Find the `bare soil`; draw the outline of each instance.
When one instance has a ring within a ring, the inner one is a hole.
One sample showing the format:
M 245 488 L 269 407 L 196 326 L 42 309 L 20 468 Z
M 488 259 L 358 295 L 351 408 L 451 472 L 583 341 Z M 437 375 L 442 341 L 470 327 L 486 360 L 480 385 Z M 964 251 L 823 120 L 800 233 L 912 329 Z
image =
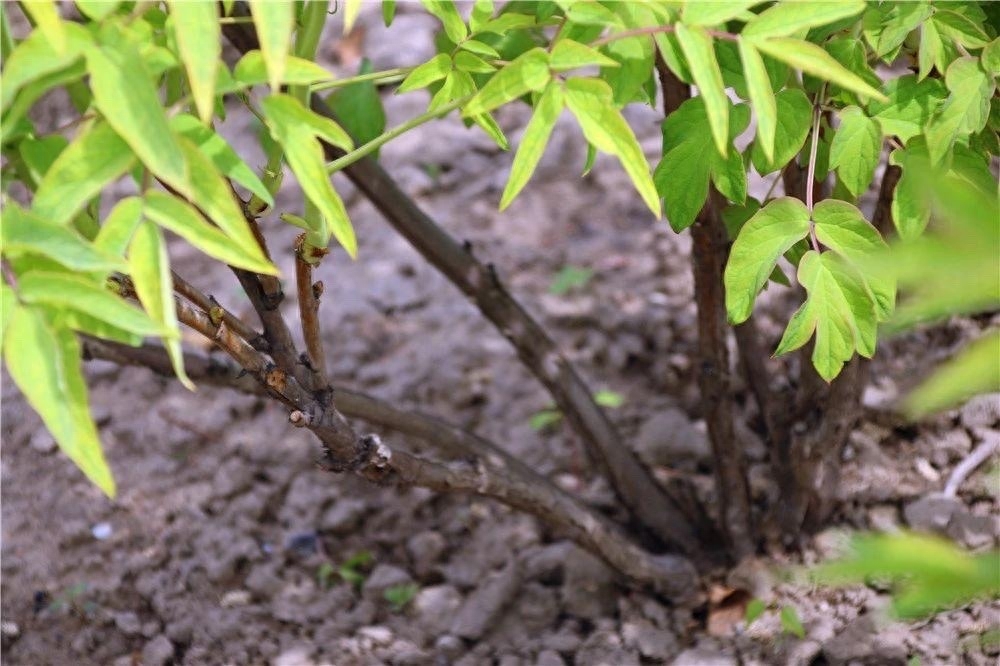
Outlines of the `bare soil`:
M 622 587 L 603 565 L 531 518 L 478 498 L 378 487 L 316 469 L 317 441 L 289 426 L 283 409 L 259 399 L 204 386 L 195 393 L 144 370 L 94 362 L 88 365 L 93 412 L 121 492 L 114 502 L 100 495 L 59 451 L 5 374 L 2 398 L 2 631 L 4 664 L 192 664 L 368 665 L 375 664 L 625 665 L 630 664 L 996 664 L 1000 602 L 978 603 L 914 624 L 889 620 L 885 588 L 821 589 L 779 581 L 772 568 L 835 556 L 848 529 L 936 528 L 975 550 L 997 547 L 999 481 L 989 462 L 964 484 L 956 502 L 942 509 L 930 505 L 952 469 L 979 442 L 1000 436 L 1000 403 L 995 395 L 914 426 L 896 421 L 882 408 L 925 369 L 978 331 L 984 323 L 958 320 L 883 344 L 865 399 L 871 417 L 857 427 L 845 457 L 841 507 L 836 526 L 816 536 L 802 553 L 773 553 L 743 565 L 713 588 L 713 604 L 695 612 L 672 608 L 668 601 Z M 579 178 L 585 156 L 573 122 L 562 119 L 537 175 L 516 203 L 502 215 L 495 211 L 511 160 L 487 138 L 452 119 L 428 125 L 384 147 L 380 160 L 433 217 L 495 265 L 513 293 L 552 330 L 564 350 L 583 368 L 594 390 L 613 390 L 625 398 L 611 416 L 647 462 L 692 473 L 711 497 L 708 451 L 691 364 L 695 330 L 687 239 L 650 218 L 615 161 L 601 158 L 589 177 Z M 611 500 L 607 487 L 593 477 L 574 435 L 562 424 L 536 431 L 530 417 L 549 405 L 545 392 L 520 365 L 504 338 L 339 178 L 360 238 L 358 262 L 335 250 L 318 271 L 327 286 L 322 311 L 333 380 L 400 404 L 438 414 L 491 439 L 599 507 Z M 363 13 L 361 50 L 380 68 L 415 63 L 430 47 L 434 21 L 403 6 L 387 39 L 375 11 Z M 251 312 L 231 275 L 177 242 L 171 249 L 177 271 L 239 313 Z M 761 317 L 770 344 L 776 342 L 794 295 L 772 287 Z M 291 232 L 272 216 L 264 224 L 285 275 L 291 274 Z M 658 150 L 657 113 L 639 109 L 630 116 L 650 156 Z M 550 292 L 555 275 L 568 265 L 594 272 L 588 283 L 559 296 Z M 425 96 L 386 97 L 390 125 L 424 111 Z M 221 130 L 245 148 L 253 165 L 252 127 L 235 108 Z M 783 631 L 777 609 L 792 606 L 806 630 L 802 639 Z M 749 627 L 741 620 L 747 599 L 763 598 L 771 609 Z M 527 114 L 514 108 L 499 118 L 515 144 Z M 323 54 L 341 72 L 357 66 L 347 48 Z M 764 450 L 751 429 L 740 428 L 749 456 L 759 462 Z M 289 186 L 277 207 L 295 211 L 301 195 Z M 360 553 L 357 583 L 337 572 Z M 753 487 L 758 500 L 774 490 L 762 472 Z

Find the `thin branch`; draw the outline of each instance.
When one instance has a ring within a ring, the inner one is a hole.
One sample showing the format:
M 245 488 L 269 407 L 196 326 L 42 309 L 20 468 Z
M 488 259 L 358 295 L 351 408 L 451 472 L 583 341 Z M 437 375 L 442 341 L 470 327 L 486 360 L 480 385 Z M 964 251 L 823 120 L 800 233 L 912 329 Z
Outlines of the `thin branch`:
M 265 353 L 269 352 L 269 346 L 265 337 L 232 313 L 224 308 L 210 296 L 206 295 L 188 282 L 173 270 L 172 277 L 175 292 L 183 296 L 211 317 L 220 317 L 225 321 L 226 325 L 246 340 L 256 349 Z
M 370 81 L 376 81 L 385 84 L 401 80 L 416 68 L 414 67 L 406 67 L 402 68 L 395 68 L 386 70 L 318 83 L 310 85 L 311 92 L 319 92 L 365 82 Z
M 825 86 L 818 95 L 813 110 L 813 118 L 811 144 L 806 177 L 806 206 L 811 216 L 814 205 L 814 182 L 818 151 L 820 124 L 822 116 L 821 104 Z M 815 228 L 815 223 L 810 222 L 810 239 L 813 250 L 819 253 L 820 247 Z
M 468 95 L 450 102 L 443 106 L 415 117 L 381 134 L 375 138 L 334 160 L 326 165 L 327 173 L 332 174 L 342 170 L 376 151 L 383 145 L 409 131 L 423 124 L 445 116 L 453 110 L 468 102 L 475 95 Z
M 297 239 L 295 245 L 296 260 L 295 264 L 298 301 L 302 330 L 311 369 L 313 373 L 311 389 L 316 390 L 323 390 L 328 384 L 326 372 L 326 361 L 318 314 L 319 306 L 319 297 L 322 293 L 323 282 L 312 282 L 313 262 L 317 263 L 328 251 L 324 248 L 317 248 L 307 243 L 305 234 L 301 234 Z
M 571 496 L 494 444 L 445 422 L 417 413 L 401 410 L 370 396 L 336 386 L 334 390 L 336 405 L 345 414 L 422 439 L 463 459 L 452 463 L 432 462 L 402 451 L 391 449 L 377 437 L 368 435 L 361 448 L 368 453 L 355 471 L 366 479 L 380 483 L 392 482 L 425 487 L 442 492 L 468 492 L 493 499 L 537 516 L 586 549 L 602 558 L 635 585 L 649 587 L 680 601 L 691 600 L 697 591 L 697 572 L 685 558 L 666 555 L 652 555 L 636 545 L 607 519 Z M 170 360 L 163 348 L 152 343 L 136 348 L 86 337 L 84 347 L 86 357 L 108 360 L 118 363 L 143 366 L 164 375 L 172 374 Z M 266 393 L 264 387 L 247 376 L 233 363 L 188 353 L 183 356 L 186 372 L 196 382 L 227 387 L 254 394 Z M 304 415 L 294 417 L 301 422 L 308 420 Z

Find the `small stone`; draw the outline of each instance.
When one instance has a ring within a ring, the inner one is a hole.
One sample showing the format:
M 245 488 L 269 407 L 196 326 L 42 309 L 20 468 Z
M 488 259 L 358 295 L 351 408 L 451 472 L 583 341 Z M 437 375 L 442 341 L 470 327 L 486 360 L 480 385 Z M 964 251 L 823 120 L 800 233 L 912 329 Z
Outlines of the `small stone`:
M 866 663 L 874 657 L 874 638 L 879 631 L 870 615 L 862 615 L 852 621 L 839 633 L 825 643 L 822 650 L 824 656 L 831 666 L 843 666 L 856 662 Z
M 616 610 L 618 594 L 614 573 L 600 560 L 579 548 L 574 546 L 567 554 L 564 565 L 565 575 L 561 593 L 563 606 L 567 613 L 583 619 L 594 619 L 607 616 Z
M 111 524 L 107 522 L 102 522 L 94 525 L 91 529 L 91 533 L 96 540 L 106 540 L 112 536 L 113 532 L 113 528 Z
M 520 588 L 522 579 L 519 562 L 513 559 L 504 569 L 491 575 L 469 595 L 453 622 L 451 628 L 451 633 L 466 639 L 475 640 L 482 636 L 512 600 Z
M 291 535 L 286 540 L 285 545 L 285 549 L 291 553 L 299 557 L 306 558 L 316 554 L 319 550 L 318 534 L 312 530 Z
M 954 514 L 963 508 L 962 503 L 957 499 L 936 494 L 929 494 L 904 506 L 904 517 L 908 525 L 916 530 L 931 531 L 942 531 L 946 529 Z
M 652 466 L 661 466 L 675 464 L 682 462 L 699 462 L 708 460 L 712 456 L 707 434 L 702 430 L 697 428 L 685 412 L 676 407 L 666 407 L 644 422 L 635 439 L 635 451 L 645 463 Z
M 642 620 L 634 622 L 627 622 L 622 625 L 622 635 L 626 646 L 637 650 L 645 657 L 662 662 L 677 654 L 679 647 L 677 640 L 673 633 L 657 628 L 647 621 Z
M 993 393 L 974 397 L 960 408 L 960 417 L 962 424 L 968 428 L 987 427 L 995 426 L 1000 420 L 1000 393 Z
M 691 648 L 681 653 L 671 664 L 671 666 L 738 666 L 738 661 L 734 658 L 728 655 L 704 648 Z
M 8 639 L 15 639 L 20 636 L 20 629 L 17 623 L 10 621 L 0 622 L 0 635 Z
M 463 641 L 455 636 L 446 634 L 439 637 L 435 642 L 435 650 L 437 654 L 451 661 L 455 659 L 465 651 L 465 647 Z
M 39 427 L 31 436 L 29 440 L 29 444 L 32 449 L 39 453 L 46 454 L 52 452 L 57 448 L 57 444 L 51 434 L 44 428 Z
M 252 599 L 251 594 L 248 590 L 239 589 L 229 591 L 224 594 L 220 600 L 221 607 L 226 608 L 235 608 L 249 605 Z
M 283 582 L 276 574 L 273 565 L 264 564 L 255 566 L 251 571 L 244 582 L 245 587 L 255 593 L 264 598 L 269 598 L 278 594 L 283 586 Z
M 954 512 L 948 525 L 947 532 L 948 536 L 960 542 L 970 549 L 976 550 L 990 546 L 1000 535 L 1000 517 L 993 515 L 977 515 L 964 510 Z
M 273 666 L 314 666 L 313 658 L 314 649 L 310 646 L 297 645 L 281 652 L 272 662 Z
M 368 599 L 380 599 L 387 588 L 408 584 L 413 582 L 411 575 L 405 570 L 397 566 L 385 564 L 378 564 L 363 583 L 362 593 Z
M 928 460 L 922 457 L 917 457 L 914 461 L 914 467 L 919 474 L 928 481 L 932 483 L 938 483 L 941 478 L 940 472 L 933 467 Z
M 431 634 L 441 634 L 448 630 L 454 620 L 455 615 L 462 603 L 463 597 L 456 588 L 450 585 L 441 585 L 422 588 L 413 600 L 413 607 L 417 623 L 426 631 Z
M 888 532 L 890 533 L 899 531 L 899 513 L 898 509 L 895 505 L 887 504 L 874 506 L 868 511 L 869 524 L 872 529 L 881 532 Z
M 889 409 L 898 396 L 898 390 L 894 382 L 889 377 L 881 377 L 876 380 L 875 384 L 867 386 L 864 390 L 862 397 L 862 402 L 864 406 L 870 409 L 880 410 Z
M 133 612 L 122 612 L 114 615 L 114 620 L 116 628 L 126 635 L 136 635 L 141 633 L 142 629 L 142 624 L 140 618 Z
M 393 632 L 387 627 L 380 625 L 361 627 L 358 631 L 359 637 L 365 638 L 371 641 L 375 645 L 383 646 L 391 643 L 393 639 Z
M 173 645 L 167 637 L 162 634 L 146 643 L 142 651 L 142 662 L 143 666 L 164 666 L 174 657 L 174 649 Z
M 356 528 L 368 510 L 367 502 L 352 498 L 337 499 L 322 516 L 319 521 L 319 527 L 323 530 L 338 534 L 351 532 Z
M 559 653 L 554 650 L 548 649 L 546 650 L 542 650 L 538 655 L 535 662 L 535 666 L 566 666 L 565 662 Z
M 427 530 L 416 534 L 407 541 L 406 548 L 413 562 L 413 567 L 418 576 L 426 576 L 440 559 L 447 547 L 447 543 L 443 535 L 436 531 Z
M 253 482 L 254 469 L 241 458 L 234 456 L 223 462 L 214 475 L 212 486 L 213 496 L 220 498 L 228 498 L 250 487 Z
M 829 528 L 816 534 L 813 540 L 813 544 L 822 559 L 833 559 L 847 553 L 850 549 L 851 534 L 845 530 L 840 528 Z
M 608 630 L 598 630 L 591 634 L 579 649 L 574 658 L 574 665 L 579 666 L 587 666 L 599 664 L 605 664 L 617 666 L 639 666 L 640 660 L 637 654 L 633 651 L 625 648 L 622 644 L 621 638 L 615 632 Z

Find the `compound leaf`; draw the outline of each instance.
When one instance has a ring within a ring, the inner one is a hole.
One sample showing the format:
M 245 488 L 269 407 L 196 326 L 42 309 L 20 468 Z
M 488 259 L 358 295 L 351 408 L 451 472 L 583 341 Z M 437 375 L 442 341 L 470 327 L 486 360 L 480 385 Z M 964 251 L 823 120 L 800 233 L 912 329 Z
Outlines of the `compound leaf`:
M 525 130 L 520 144 L 514 158 L 509 178 L 500 201 L 500 210 L 505 209 L 513 200 L 528 181 L 544 151 L 548 139 L 563 107 L 563 90 L 557 82 L 550 82 L 539 99 L 532 116 Z

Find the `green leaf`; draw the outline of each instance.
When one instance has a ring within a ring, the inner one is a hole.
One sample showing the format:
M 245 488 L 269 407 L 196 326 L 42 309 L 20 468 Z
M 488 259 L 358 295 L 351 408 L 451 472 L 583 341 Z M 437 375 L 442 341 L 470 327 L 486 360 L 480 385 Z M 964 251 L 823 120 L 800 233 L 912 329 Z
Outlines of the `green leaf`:
M 857 94 L 877 100 L 886 100 L 884 95 L 835 60 L 821 47 L 803 40 L 788 38 L 773 38 L 762 40 L 754 40 L 755 47 L 774 58 L 806 73 L 828 81 Z
M 338 118 L 342 120 L 344 128 L 356 142 L 363 144 L 376 138 L 385 130 L 386 116 L 374 81 L 361 81 L 337 89 L 326 100 Z M 366 57 L 361 63 L 358 73 L 360 75 L 371 73 L 372 69 L 371 63 Z M 378 156 L 377 150 L 373 155 L 376 160 Z
M 477 116 L 516 99 L 529 92 L 542 90 L 551 79 L 547 51 L 536 47 L 526 52 L 505 66 L 490 78 L 475 97 L 466 104 L 462 111 L 463 117 Z
M 396 612 L 400 612 L 409 604 L 419 591 L 419 586 L 415 583 L 404 583 L 391 586 L 385 589 L 383 593 L 384 600 L 388 601 Z
M 291 43 L 291 37 L 295 24 L 295 2 L 288 0 L 250 0 L 251 13 L 263 58 L 266 63 L 268 78 L 272 91 L 276 93 L 284 80 L 286 64 Z
M 496 68 L 475 55 L 465 51 L 459 51 L 455 56 L 453 61 L 456 68 L 462 71 L 479 74 L 489 74 L 495 72 Z
M 174 31 L 178 52 L 187 73 L 192 96 L 202 122 L 207 124 L 213 116 L 215 103 L 215 87 L 219 61 L 221 60 L 221 32 L 218 14 L 218 4 L 213 0 L 170 0 L 170 11 L 174 24 Z
M 280 82 L 291 85 L 305 85 L 332 80 L 335 76 L 315 62 L 289 55 L 285 59 Z M 234 80 L 246 86 L 252 86 L 261 84 L 268 80 L 270 72 L 265 63 L 265 57 L 260 50 L 255 50 L 246 53 L 237 63 L 233 71 Z
M 491 20 L 494 10 L 494 4 L 493 0 L 475 0 L 472 10 L 470 14 L 469 25 L 470 29 L 473 34 L 480 32 L 483 28 Z
M 253 271 L 268 274 L 275 274 L 276 270 L 271 264 L 251 259 L 246 248 L 237 247 L 234 241 L 217 228 L 209 224 L 193 206 L 177 198 L 159 191 L 149 191 L 144 196 L 143 212 L 146 218 L 179 235 L 190 243 L 210 256 L 231 265 Z
M 21 8 L 31 19 L 57 53 L 64 53 L 67 47 L 67 39 L 65 25 L 59 14 L 57 6 L 53 0 L 31 0 L 20 3 Z
M 934 8 L 933 21 L 939 33 L 950 38 L 957 43 L 968 49 L 977 49 L 983 47 L 990 41 L 989 37 L 982 27 L 970 18 L 958 12 L 943 8 L 940 5 Z
M 828 199 L 815 204 L 813 215 L 817 240 L 840 255 L 843 260 L 857 270 L 858 276 L 875 305 L 878 321 L 884 321 L 890 316 L 895 303 L 895 282 L 890 278 L 878 276 L 865 268 L 875 256 L 880 256 L 887 247 L 876 229 L 865 220 L 860 210 L 847 202 Z
M 931 120 L 926 129 L 928 150 L 932 164 L 939 164 L 948 153 L 958 135 L 978 132 L 985 127 L 989 116 L 990 103 L 995 87 L 993 80 L 983 72 L 975 58 L 965 57 L 955 61 L 948 68 L 945 80 L 950 94 L 937 115 Z
M 348 151 L 353 149 L 353 143 L 348 135 L 333 121 L 317 115 L 306 109 L 294 98 L 283 94 L 269 96 L 260 103 L 272 134 L 282 145 L 287 160 L 305 194 L 321 213 L 325 227 L 318 233 L 317 246 L 325 246 L 332 234 L 353 259 L 357 254 L 357 242 L 355 234 L 343 202 L 332 186 L 324 160 L 324 151 L 317 137 Z
M 344 21 L 343 34 L 346 35 L 351 32 L 354 26 L 361 9 L 362 0 L 345 0 L 344 5 Z
M 869 7 L 863 18 L 863 34 L 877 57 L 882 58 L 898 50 L 908 35 L 928 18 L 933 11 L 927 2 L 895 2 Z
M 1000 75 L 1000 37 L 991 41 L 983 50 L 980 57 L 983 70 L 995 76 Z
M 780 621 L 782 628 L 785 632 L 793 635 L 801 639 L 805 639 L 805 630 L 800 620 L 796 609 L 792 606 L 783 606 L 780 610 Z
M 401 93 L 423 88 L 434 82 L 444 78 L 452 71 L 452 61 L 448 54 L 439 53 L 430 60 L 415 68 L 402 82 L 396 92 Z
M 145 221 L 137 229 L 129 247 L 129 270 L 137 295 L 147 312 L 158 324 L 162 330 L 171 334 L 164 337 L 164 344 L 170 357 L 175 373 L 182 384 L 191 391 L 196 389 L 185 372 L 176 311 L 173 294 L 173 285 L 165 242 L 158 227 L 151 222 Z
M 563 108 L 563 90 L 557 82 L 550 82 L 539 99 L 531 119 L 526 127 L 512 164 L 510 175 L 499 205 L 500 210 L 504 210 L 513 200 L 528 181 L 543 153 L 554 126 Z
M 277 270 L 267 259 L 247 221 L 228 182 L 219 174 L 211 160 L 192 143 L 186 139 L 180 139 L 182 149 L 186 157 L 191 178 L 191 184 L 189 195 L 190 201 L 199 208 L 231 239 L 233 246 L 245 255 L 244 262 L 260 266 L 269 266 L 265 272 L 277 275 Z
M 712 26 L 721 24 L 741 16 L 750 8 L 761 3 L 761 0 L 718 0 L 713 2 L 695 1 L 689 1 L 685 3 L 681 15 L 683 23 L 690 26 Z
M 24 118 L 36 101 L 51 90 L 60 86 L 68 86 L 78 82 L 86 75 L 86 65 L 82 62 L 76 62 L 66 68 L 46 74 L 24 86 L 14 98 L 10 107 L 0 120 L 0 135 L 4 144 L 10 143 L 13 139 L 30 133 L 30 122 Z M 5 80 L 2 90 L 7 89 Z
M 703 98 L 697 97 L 686 101 L 663 122 L 663 158 L 654 171 L 654 181 L 658 192 L 663 198 L 667 217 L 673 229 L 678 232 L 691 225 L 704 204 L 708 194 L 710 179 L 724 195 L 734 201 L 743 202 L 746 194 L 746 173 L 740 153 L 732 148 L 731 141 L 745 129 L 749 121 L 749 109 L 744 105 L 737 106 L 728 111 L 730 151 L 728 157 L 722 158 L 714 148 Z
M 529 420 L 529 425 L 533 430 L 540 431 L 544 430 L 560 422 L 562 418 L 562 413 L 556 409 L 547 409 L 534 413 Z
M 8 202 L 3 209 L 3 223 L 0 227 L 4 256 L 15 257 L 31 254 L 37 254 L 47 257 L 72 270 L 80 271 L 107 272 L 124 269 L 125 265 L 122 259 L 90 243 L 70 227 L 55 224 L 19 207 L 16 203 Z
M 383 21 L 385 26 L 389 27 L 392 23 L 395 16 L 397 5 L 396 0 L 383 0 L 381 5 Z
M 554 46 L 549 59 L 550 68 L 554 71 L 566 71 L 581 67 L 593 66 L 620 67 L 620 63 L 613 59 L 588 46 L 569 39 L 561 39 Z
M 866 191 L 871 183 L 881 154 L 882 136 L 878 123 L 867 117 L 861 109 L 855 106 L 850 106 L 839 112 L 840 124 L 831 143 L 829 161 L 830 168 L 837 169 L 839 178 L 854 196 L 858 197 Z
M 576 24 L 610 27 L 624 27 L 622 19 L 611 10 L 601 5 L 595 0 L 581 0 L 570 5 L 565 14 L 568 20 Z
M 593 271 L 588 268 L 582 268 L 577 266 L 567 265 L 562 268 L 554 277 L 549 288 L 549 292 L 554 295 L 559 296 L 565 295 L 571 291 L 585 286 L 593 276 Z
M 793 315 L 774 355 L 786 353 L 803 346 L 815 331 L 816 336 L 812 359 L 814 367 L 825 381 L 830 382 L 839 374 L 843 366 L 853 355 L 855 350 L 869 359 L 874 351 L 877 324 L 875 306 L 855 271 L 846 266 L 833 252 L 818 253 L 810 249 L 799 262 L 798 279 L 808 294 L 806 301 Z
M 761 599 L 753 598 L 747 605 L 745 613 L 745 622 L 748 626 L 751 624 L 763 614 L 766 609 L 765 603 Z
M 156 90 L 139 54 L 125 44 L 121 43 L 114 48 L 108 47 L 88 49 L 86 56 L 91 88 L 95 103 L 107 122 L 152 172 L 173 186 L 185 190 L 189 180 L 184 155 L 170 127 Z
M 0 89 L 0 108 L 5 113 L 23 87 L 70 66 L 82 57 L 85 49 L 93 42 L 91 36 L 82 26 L 67 22 L 64 26 L 66 33 L 66 44 L 64 50 L 58 52 L 43 31 L 34 31 L 25 39 L 16 46 L 4 63 L 3 72 L 3 85 Z
M 810 227 L 809 211 L 800 200 L 790 197 L 783 197 L 769 202 L 743 225 L 732 247 L 724 273 L 727 315 L 731 323 L 739 324 L 747 320 L 752 312 L 757 295 L 772 273 L 779 258 L 796 243 L 808 235 Z
M 932 413 L 944 410 L 962 403 L 975 395 L 1000 392 L 1000 365 L 996 361 L 1000 356 L 1000 330 L 984 335 L 961 350 L 958 356 L 939 367 L 905 398 L 904 408 L 909 418 L 915 420 Z
M 750 101 L 757 118 L 757 141 L 767 162 L 772 164 L 775 159 L 775 142 L 777 122 L 777 103 L 764 62 L 760 54 L 751 44 L 741 37 L 738 42 L 740 56 L 742 61 Z
M 948 93 L 942 82 L 936 79 L 925 79 L 920 81 L 912 74 L 899 77 L 889 81 L 883 87 L 888 100 L 884 102 L 872 101 L 868 106 L 870 116 L 878 122 L 885 136 L 895 136 L 905 143 L 914 136 L 923 132 L 924 127 Z
M 82 276 L 69 273 L 60 273 L 37 270 L 18 276 L 18 295 L 23 302 L 77 310 L 137 335 L 159 336 L 164 330 L 140 309 L 130 304 L 103 287 L 88 280 Z
M 468 36 L 468 30 L 457 9 L 453 0 L 420 0 L 428 12 L 440 20 L 448 37 L 453 43 L 457 44 L 463 40 Z
M 32 181 L 31 188 L 37 192 L 38 185 L 61 153 L 69 144 L 66 138 L 61 135 L 49 135 L 36 138 L 31 137 L 21 140 L 17 145 L 18 152 L 28 173 L 28 178 Z
M 175 133 L 196 145 L 199 151 L 210 159 L 220 173 L 242 186 L 271 206 L 275 204 L 271 194 L 255 173 L 238 155 L 226 140 L 209 128 L 203 125 L 194 117 L 188 114 L 178 114 L 170 119 L 170 126 Z
M 116 256 L 123 256 L 135 231 L 142 218 L 142 200 L 135 196 L 126 198 L 117 203 L 103 223 L 97 236 L 94 241 L 94 247 Z
M 36 214 L 57 224 L 67 224 L 94 197 L 110 184 L 128 171 L 135 164 L 135 155 L 126 142 L 105 122 L 97 122 L 75 140 L 61 153 L 46 174 L 39 186 L 32 207 Z
M 679 23 L 676 27 L 676 34 L 691 71 L 695 83 L 699 88 L 700 95 L 704 100 L 711 131 L 717 149 L 722 156 L 727 155 L 729 122 L 728 117 L 730 103 L 726 95 L 720 69 L 712 45 L 712 39 L 703 28 L 694 27 L 690 28 Z
M 660 201 L 650 172 L 649 165 L 631 128 L 613 105 L 613 94 L 608 84 L 597 78 L 572 78 L 565 82 L 565 94 L 566 104 L 579 123 L 586 139 L 601 151 L 616 155 L 646 204 L 657 218 L 661 217 Z
M 11 315 L 4 338 L 4 358 L 8 372 L 66 455 L 81 469 L 88 478 L 110 497 L 115 497 L 115 484 L 101 448 L 96 428 L 89 414 L 86 386 L 79 366 L 81 353 L 78 341 L 73 333 L 64 329 L 56 329 L 36 308 L 18 307 Z
M 918 80 L 924 80 L 935 66 L 941 74 L 946 70 L 945 63 L 948 59 L 945 54 L 945 46 L 932 20 L 929 20 L 921 27 L 918 57 Z
M 491 46 L 481 41 L 469 39 L 462 42 L 459 46 L 460 49 L 481 56 L 493 59 L 502 59 L 499 53 Z
M 930 161 L 925 142 L 921 136 L 908 143 L 906 149 L 894 151 L 890 157 L 890 163 L 901 167 L 902 171 L 899 182 L 894 190 L 891 211 L 892 218 L 897 231 L 902 239 L 915 239 L 922 234 L 928 223 L 930 216 L 930 203 L 923 174 L 931 169 Z
M 808 29 L 824 25 L 860 14 L 865 8 L 865 3 L 861 0 L 839 0 L 835 2 L 779 2 L 760 14 L 746 25 L 741 33 L 744 38 L 757 40 L 794 35 Z
M 768 175 L 784 167 L 802 148 L 810 131 L 812 119 L 812 105 L 804 93 L 797 89 L 785 89 L 775 95 L 776 111 L 776 125 L 773 162 L 766 158 L 760 140 L 755 140 L 749 157 L 759 175 Z
M 602 407 L 612 408 L 612 409 L 621 407 L 625 402 L 625 397 L 616 392 L 604 389 L 602 389 L 595 393 L 593 397 L 596 404 Z

